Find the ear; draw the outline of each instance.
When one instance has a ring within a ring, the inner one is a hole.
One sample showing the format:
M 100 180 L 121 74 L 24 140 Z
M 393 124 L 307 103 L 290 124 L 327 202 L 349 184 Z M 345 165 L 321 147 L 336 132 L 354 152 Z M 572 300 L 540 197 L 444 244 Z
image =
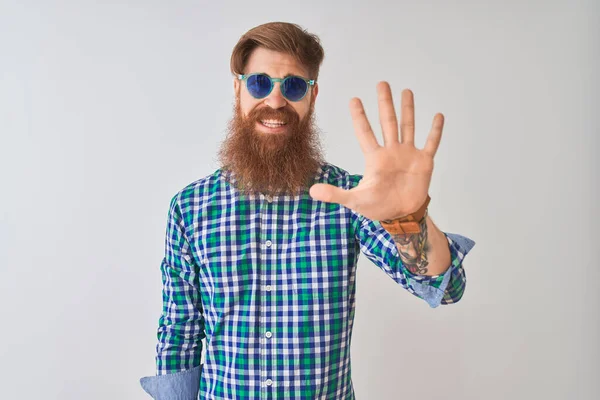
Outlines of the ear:
M 312 98 L 311 100 L 314 104 L 316 101 L 316 99 L 318 95 L 318 90 L 319 88 L 318 83 L 315 83 L 312 89 Z
M 234 93 L 235 93 L 237 97 L 238 92 L 239 94 L 240 83 L 239 79 L 236 78 L 235 77 L 233 82 L 234 84 Z

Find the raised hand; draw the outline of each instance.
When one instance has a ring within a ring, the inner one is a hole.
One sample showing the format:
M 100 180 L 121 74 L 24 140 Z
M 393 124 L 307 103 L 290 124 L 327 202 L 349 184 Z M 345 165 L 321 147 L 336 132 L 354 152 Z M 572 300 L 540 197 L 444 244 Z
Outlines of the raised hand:
M 400 140 L 398 134 L 399 129 L 390 88 L 388 82 L 380 82 L 377 86 L 380 122 L 383 132 L 384 146 L 378 143 L 366 115 L 361 100 L 354 97 L 350 102 L 350 109 L 356 136 L 366 159 L 366 170 L 361 181 L 354 189 L 346 190 L 327 184 L 315 184 L 310 189 L 310 196 L 317 200 L 341 204 L 372 220 L 387 220 L 405 216 L 414 212 L 426 201 L 434 166 L 434 157 L 440 142 L 445 118 L 441 113 L 436 114 L 425 147 L 418 150 L 414 144 L 414 106 L 413 93 L 408 89 L 402 90 L 400 130 Z

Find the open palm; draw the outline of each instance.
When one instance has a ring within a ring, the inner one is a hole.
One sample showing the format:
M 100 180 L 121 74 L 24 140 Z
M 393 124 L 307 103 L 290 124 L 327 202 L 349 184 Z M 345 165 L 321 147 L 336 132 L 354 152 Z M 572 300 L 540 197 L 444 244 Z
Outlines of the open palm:
M 434 117 L 433 124 L 425 146 L 421 151 L 414 146 L 414 106 L 413 93 L 408 89 L 403 90 L 401 104 L 401 120 L 399 126 L 395 112 L 390 87 L 387 82 L 380 82 L 377 86 L 380 122 L 383 130 L 384 146 L 379 145 L 368 120 L 361 101 L 357 98 L 351 99 L 350 106 L 354 129 L 365 158 L 365 172 L 361 181 L 356 187 L 347 190 L 328 184 L 315 184 L 309 189 L 312 198 L 326 202 L 337 203 L 349 208 L 372 220 L 384 220 L 398 218 L 412 213 L 419 209 L 426 200 L 428 193 L 434 166 L 434 157 L 440 144 L 444 121 L 444 115 L 438 114 Z M 400 130 L 401 141 L 398 135 Z

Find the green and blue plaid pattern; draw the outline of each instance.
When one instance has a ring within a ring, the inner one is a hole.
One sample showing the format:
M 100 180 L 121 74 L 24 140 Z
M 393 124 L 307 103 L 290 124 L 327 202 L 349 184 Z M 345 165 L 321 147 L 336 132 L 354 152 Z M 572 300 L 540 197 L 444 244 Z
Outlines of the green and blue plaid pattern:
M 355 308 L 356 261 L 361 252 L 401 286 L 433 307 L 458 301 L 464 292 L 466 280 L 462 260 L 475 242 L 456 234 L 447 234 L 453 264 L 446 273 L 434 277 L 413 275 L 403 266 L 392 238 L 380 225 L 343 206 L 314 200 L 306 193 L 296 196 L 241 195 L 235 188 L 235 176 L 229 171 L 220 168 L 212 174 L 188 185 L 172 198 L 168 218 L 165 256 L 161 264 L 163 287 L 163 311 L 159 320 L 157 352 L 157 376 L 189 370 L 200 365 L 202 338 L 206 338 L 206 353 L 200 376 L 199 394 L 201 399 L 354 399 L 354 393 L 351 379 L 350 348 Z M 357 185 L 363 176 L 353 175 L 332 164 L 323 163 L 316 175 L 314 183 L 327 183 L 348 189 Z

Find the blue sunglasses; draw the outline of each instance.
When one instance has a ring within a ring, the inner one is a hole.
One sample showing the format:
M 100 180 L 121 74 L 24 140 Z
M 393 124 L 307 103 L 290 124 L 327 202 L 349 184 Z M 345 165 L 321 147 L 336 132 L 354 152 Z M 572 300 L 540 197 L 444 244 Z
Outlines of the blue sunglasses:
M 248 92 L 256 99 L 261 99 L 267 97 L 272 91 L 274 86 L 274 82 L 280 82 L 280 89 L 284 97 L 288 100 L 294 102 L 302 100 L 306 94 L 309 86 L 313 86 L 315 84 L 315 80 L 309 80 L 299 76 L 290 76 L 283 78 L 272 78 L 268 75 L 264 73 L 254 73 L 247 75 L 238 75 L 238 79 L 245 81 Z

